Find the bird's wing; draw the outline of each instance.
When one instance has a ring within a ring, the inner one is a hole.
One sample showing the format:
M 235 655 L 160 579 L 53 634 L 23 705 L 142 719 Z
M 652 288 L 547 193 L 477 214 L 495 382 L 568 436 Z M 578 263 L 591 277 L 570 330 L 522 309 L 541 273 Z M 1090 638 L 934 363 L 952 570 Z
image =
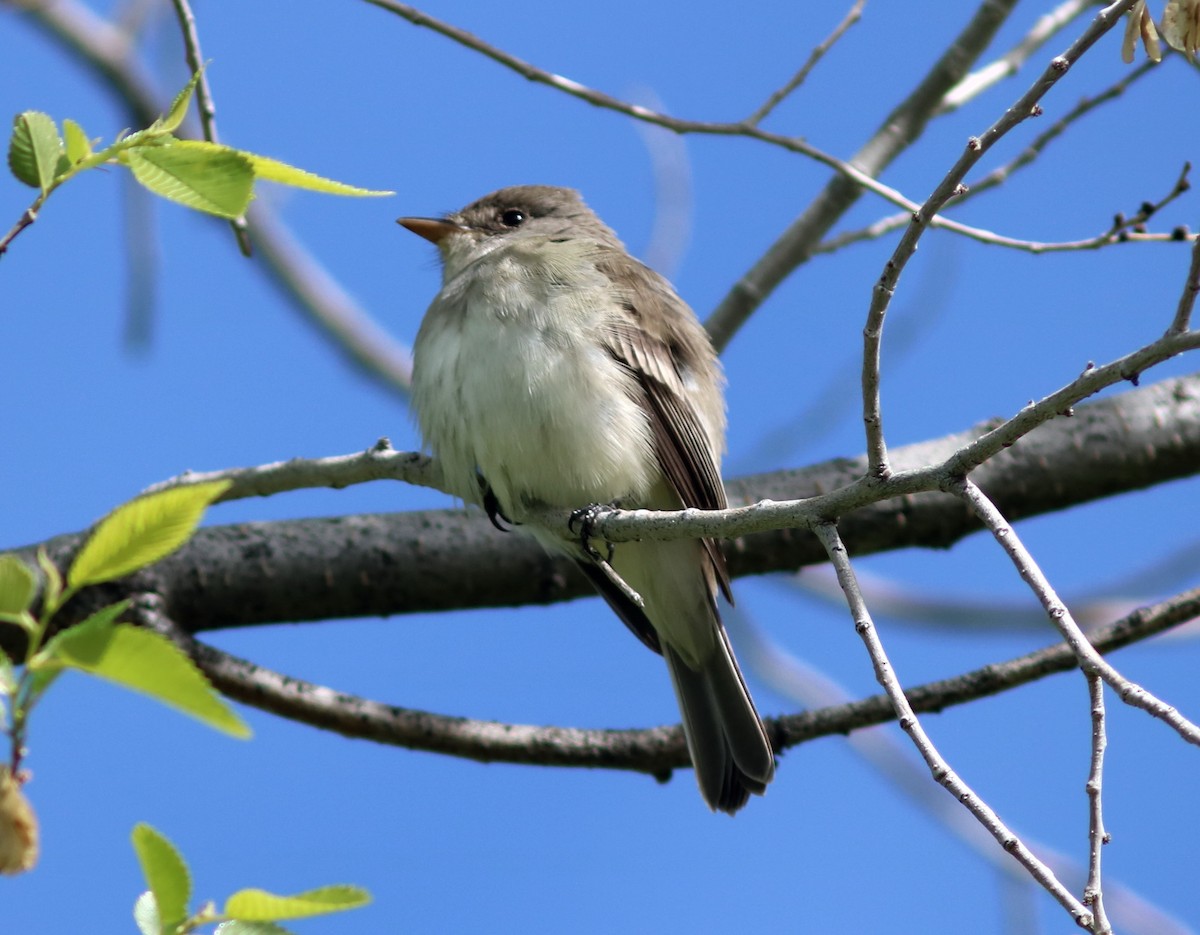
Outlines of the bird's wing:
M 659 467 L 683 506 L 709 510 L 725 509 L 727 502 L 712 443 L 697 413 L 686 382 L 690 379 L 711 381 L 715 385 L 718 378 L 714 356 L 705 332 L 688 307 L 662 278 L 622 252 L 606 251 L 597 261 L 597 268 L 620 286 L 623 315 L 611 321 L 606 337 L 609 353 L 630 371 L 636 380 L 634 387 L 649 414 Z M 714 539 L 701 539 L 714 583 L 731 600 L 729 579 L 725 558 Z

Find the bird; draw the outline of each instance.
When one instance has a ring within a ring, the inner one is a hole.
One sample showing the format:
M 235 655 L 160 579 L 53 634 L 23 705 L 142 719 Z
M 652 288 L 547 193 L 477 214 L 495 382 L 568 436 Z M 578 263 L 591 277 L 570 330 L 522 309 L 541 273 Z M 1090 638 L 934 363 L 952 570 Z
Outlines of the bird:
M 697 317 L 666 279 L 636 259 L 574 189 L 521 184 L 495 191 L 444 217 L 403 217 L 397 223 L 438 246 L 443 282 L 422 320 L 413 348 L 411 407 L 426 447 L 440 463 L 447 492 L 485 509 L 494 524 L 515 524 L 553 553 L 570 555 L 618 616 L 645 645 L 665 658 L 698 786 L 709 809 L 734 814 L 771 782 L 776 768 L 773 747 L 741 673 L 718 609 L 718 592 L 733 601 L 725 558 L 715 540 L 631 541 L 608 547 L 610 567 L 584 534 L 577 542 L 535 520 L 549 509 L 577 512 L 600 506 L 657 510 L 726 508 L 719 464 L 725 445 L 724 377 L 709 337 Z

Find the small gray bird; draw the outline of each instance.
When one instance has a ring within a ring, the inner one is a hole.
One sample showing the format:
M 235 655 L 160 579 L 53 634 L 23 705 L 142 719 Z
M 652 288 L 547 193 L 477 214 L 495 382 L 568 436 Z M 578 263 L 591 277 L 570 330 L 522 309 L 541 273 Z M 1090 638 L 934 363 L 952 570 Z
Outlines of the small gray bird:
M 440 461 L 448 491 L 485 508 L 495 524 L 500 517 L 519 524 L 552 552 L 569 552 L 608 603 L 641 641 L 664 657 L 672 679 L 699 787 L 708 807 L 733 814 L 753 793 L 762 794 L 775 773 L 772 747 L 746 687 L 717 610 L 717 591 L 731 597 L 725 558 L 713 539 L 619 543 L 612 554 L 612 568 L 644 600 L 642 608 L 596 564 L 589 549 L 529 520 L 535 508 L 574 510 L 596 503 L 651 509 L 722 509 L 727 505 L 719 471 L 725 425 L 721 370 L 704 328 L 666 280 L 630 256 L 617 236 L 568 188 L 520 185 L 495 192 L 444 218 L 401 218 L 398 223 L 439 246 L 444 282 L 422 322 L 414 347 L 412 403 L 425 442 Z

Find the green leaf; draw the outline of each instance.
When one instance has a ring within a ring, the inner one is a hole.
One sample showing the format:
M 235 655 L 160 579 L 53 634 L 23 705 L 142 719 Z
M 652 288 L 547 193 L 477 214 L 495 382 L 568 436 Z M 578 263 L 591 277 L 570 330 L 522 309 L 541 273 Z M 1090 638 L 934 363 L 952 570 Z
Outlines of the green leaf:
M 91 156 L 93 152 L 91 143 L 80 125 L 67 117 L 63 122 L 63 133 L 65 141 L 66 157 L 70 164 L 74 165 Z
M 81 639 L 75 635 L 81 631 L 111 629 L 121 614 L 128 608 L 130 600 L 123 600 L 104 607 L 90 615 L 83 621 L 71 628 L 62 630 L 55 634 L 28 664 L 32 671 L 48 671 L 61 670 L 64 666 L 73 665 L 60 653 L 60 647 L 68 638 Z
M 17 115 L 14 119 L 8 154 L 9 167 L 16 178 L 29 186 L 41 189 L 43 193 L 47 192 L 58 171 L 63 149 L 63 143 L 53 119 L 44 113 L 33 111 L 27 111 Z
M 162 928 L 156 900 L 153 891 L 144 891 L 135 902 L 133 913 L 135 922 L 141 935 L 162 935 Z
M 322 177 L 274 159 L 247 152 L 241 152 L 250 162 L 257 178 L 312 191 L 349 196 L 387 196 L 395 194 L 390 191 L 364 189 Z
M 98 523 L 94 531 L 76 557 L 68 573 L 68 584 L 75 589 L 121 577 L 161 559 L 178 548 L 191 537 L 207 506 L 228 489 L 230 481 L 214 481 L 169 489 L 137 498 L 119 507 Z
M 36 579 L 34 574 L 24 562 L 11 552 L 0 556 L 0 613 L 11 614 L 20 614 L 29 608 L 36 593 Z
M 215 929 L 213 935 L 291 935 L 290 931 L 272 922 L 260 921 L 254 921 L 232 920 L 221 924 Z
M 44 653 L 49 669 L 57 663 L 91 674 L 147 695 L 234 737 L 249 738 L 251 729 L 219 697 L 203 674 L 179 648 L 160 634 L 128 624 L 113 624 L 111 615 L 103 616 L 112 608 L 106 608 L 83 623 L 61 633 L 48 643 Z
M 176 925 L 187 917 L 187 905 L 190 899 L 191 883 L 189 872 L 185 861 L 169 840 L 149 824 L 139 822 L 132 831 L 131 838 L 145 879 L 153 898 L 161 928 L 168 928 Z
M 200 211 L 230 219 L 242 216 L 251 200 L 254 174 L 250 161 L 236 149 L 200 141 L 175 140 L 161 145 L 138 145 L 121 152 L 121 159 L 126 162 L 138 181 L 155 194 Z
M 173 132 L 181 125 L 189 107 L 194 90 L 198 83 L 204 70 L 202 66 L 192 77 L 188 83 L 176 96 L 167 114 L 162 117 L 152 125 L 151 130 L 159 130 L 169 133 Z
M 362 907 L 370 903 L 371 897 L 365 889 L 349 885 L 333 885 L 315 889 L 291 896 L 281 896 L 257 889 L 242 889 L 228 898 L 223 911 L 224 915 L 241 920 L 260 921 L 301 918 Z

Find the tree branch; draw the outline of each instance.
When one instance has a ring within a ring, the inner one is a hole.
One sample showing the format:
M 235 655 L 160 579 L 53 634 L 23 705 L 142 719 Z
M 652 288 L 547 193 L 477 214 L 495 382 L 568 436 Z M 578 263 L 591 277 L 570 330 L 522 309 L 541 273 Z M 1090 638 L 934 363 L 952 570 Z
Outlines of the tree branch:
M 887 116 L 870 140 L 848 162 L 871 178 L 878 177 L 897 156 L 919 138 L 946 94 L 965 77 L 970 66 L 988 46 L 1015 6 L 1015 0 L 989 0 L 982 2 L 972 18 L 913 91 Z M 835 177 L 753 266 L 742 276 L 705 322 L 717 348 L 723 348 L 759 305 L 798 266 L 805 262 L 821 239 L 861 196 L 863 188 L 844 174 Z
M 875 672 L 901 727 L 909 736 L 933 776 L 996 840 L 1021 865 L 1067 910 L 1081 927 L 1090 927 L 1093 920 L 1091 913 L 1060 882 L 1049 867 L 1037 858 L 1017 834 L 1006 825 L 995 812 L 956 772 L 938 750 L 924 729 L 903 690 L 885 651 L 861 594 L 845 548 L 833 523 L 817 527 L 816 531 L 830 558 L 845 596 L 856 629 L 868 650 Z
M 571 562 L 551 557 L 528 537 L 497 532 L 479 512 L 460 510 L 437 510 L 203 527 L 185 548 L 147 571 L 103 589 L 107 600 L 144 592 L 161 594 L 172 617 L 188 632 L 271 623 L 499 606 L 547 605 L 592 593 Z M 1200 375 L 1169 380 L 1075 408 L 1073 417 L 1053 420 L 999 453 L 971 474 L 1009 518 L 1019 519 L 1196 474 L 1200 465 Z M 841 534 L 855 555 L 908 547 L 945 548 L 980 528 L 979 520 L 956 498 L 939 491 L 882 501 L 841 517 Z M 864 457 L 731 480 L 726 486 L 732 503 L 805 498 L 846 487 L 863 476 Z M 732 573 L 738 576 L 784 571 L 823 561 L 824 553 L 811 533 L 787 529 L 734 539 L 725 545 Z M 897 468 L 942 462 L 984 437 L 994 424 L 892 451 Z M 345 470 L 368 471 L 383 465 L 402 473 L 427 463 L 418 456 L 367 454 L 344 458 Z M 81 542 L 82 532 L 45 542 L 54 560 L 63 567 Z M 313 462 L 291 462 L 282 468 L 304 472 Z M 324 478 L 334 487 L 348 479 L 335 473 Z M 67 608 L 64 623 L 82 619 Z
M 406 748 L 449 754 L 479 761 L 628 770 L 666 778 L 673 770 L 691 765 L 681 727 L 675 725 L 641 729 L 588 729 L 514 724 L 443 715 L 376 702 L 267 669 L 195 640 L 170 616 L 160 596 L 142 592 L 132 602 L 131 611 L 137 621 L 179 641 L 219 690 L 232 698 L 265 711 L 348 736 Z M 905 690 L 909 705 L 917 713 L 938 712 L 1076 668 L 1076 659 L 1069 647 L 1060 643 L 1010 660 Z M 888 697 L 883 694 L 765 721 L 777 753 L 808 741 L 886 723 L 896 719 Z M 1200 587 L 1136 611 L 1092 633 L 1092 644 L 1105 654 L 1200 616 Z

